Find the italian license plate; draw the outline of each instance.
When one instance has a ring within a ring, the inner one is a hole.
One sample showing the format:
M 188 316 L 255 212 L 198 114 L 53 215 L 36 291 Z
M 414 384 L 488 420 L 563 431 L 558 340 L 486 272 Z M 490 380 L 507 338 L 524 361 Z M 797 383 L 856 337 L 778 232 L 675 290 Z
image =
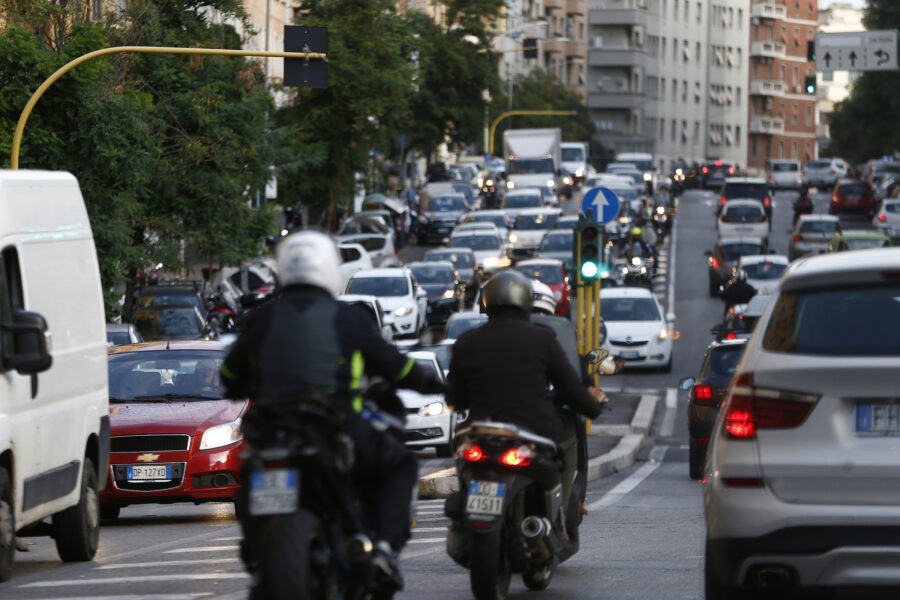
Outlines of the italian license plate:
M 856 428 L 858 435 L 885 436 L 900 436 L 900 404 L 888 403 L 861 403 L 857 403 Z
M 445 227 L 441 227 L 443 228 L 438 228 L 438 233 L 443 234 L 449 233 L 450 229 Z
M 620 353 L 619 351 L 619 356 L 624 359 L 635 359 L 639 358 L 639 353 L 636 351 L 621 351 Z
M 299 495 L 299 473 L 297 469 L 287 468 L 267 469 L 254 471 L 251 475 L 250 480 L 249 509 L 251 514 L 255 516 L 289 514 L 297 511 Z
M 493 515 L 502 515 L 504 488 L 504 484 L 497 482 L 472 480 L 469 484 L 466 507 L 466 512 L 470 514 Z
M 163 481 L 172 479 L 172 465 L 129 465 L 126 469 L 126 479 L 129 481 Z

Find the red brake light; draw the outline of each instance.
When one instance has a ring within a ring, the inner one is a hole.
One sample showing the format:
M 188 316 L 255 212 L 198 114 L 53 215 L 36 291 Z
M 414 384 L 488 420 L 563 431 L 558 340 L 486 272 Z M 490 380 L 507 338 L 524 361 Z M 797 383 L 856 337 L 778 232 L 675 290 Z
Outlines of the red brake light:
M 765 206 L 770 206 L 771 202 L 770 198 L 768 197 L 764 197 L 763 202 Z
M 769 173 L 768 176 L 769 179 L 773 179 L 773 173 Z
M 473 445 L 463 450 L 462 455 L 463 459 L 468 462 L 478 462 L 487 458 L 478 444 L 473 444 Z
M 886 216 L 884 213 L 880 213 L 878 216 L 878 221 L 881 222 L 885 222 L 886 220 Z
M 714 163 L 717 167 L 722 165 L 722 161 L 720 160 L 716 160 Z
M 717 258 L 716 257 L 712 257 L 711 259 L 711 263 L 714 268 L 718 268 L 719 266 L 719 262 Z
M 508 466 L 519 467 L 529 466 L 531 463 L 531 459 L 533 454 L 526 446 L 521 446 L 517 448 L 511 448 L 504 453 L 499 460 L 500 463 Z
M 729 340 L 737 339 L 737 335 L 733 332 L 729 332 L 724 339 Z
M 696 384 L 693 389 L 694 404 L 700 406 L 713 406 L 712 398 L 713 400 L 712 387 L 708 384 Z
M 735 172 L 735 168 L 732 166 L 728 168 L 728 170 L 729 174 L 733 174 Z
M 805 421 L 819 399 L 819 395 L 768 388 L 754 387 L 752 374 L 745 374 L 736 375 L 732 383 L 725 409 L 724 426 L 724 434 L 733 439 L 755 439 L 758 429 L 787 429 L 797 427 Z
M 702 169 L 703 174 L 707 174 L 708 172 L 708 167 L 704 166 Z
M 794 235 L 793 238 L 794 242 L 800 242 L 803 240 L 803 236 L 798 234 L 799 235 Z
M 730 220 L 727 214 L 723 214 L 721 218 L 722 221 L 725 222 L 730 222 Z
M 759 218 L 759 222 L 765 222 L 766 220 L 766 216 L 765 214 L 761 214 Z
M 725 196 L 721 196 L 720 200 L 721 204 L 725 204 L 727 202 L 727 198 Z

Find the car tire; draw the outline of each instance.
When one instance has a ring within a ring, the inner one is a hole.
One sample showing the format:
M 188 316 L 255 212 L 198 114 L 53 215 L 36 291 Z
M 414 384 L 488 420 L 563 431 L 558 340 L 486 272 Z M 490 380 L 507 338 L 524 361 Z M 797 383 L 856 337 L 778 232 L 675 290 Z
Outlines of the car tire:
M 81 562 L 93 560 L 99 544 L 99 530 L 100 512 L 99 489 L 96 467 L 90 458 L 85 458 L 82 475 L 79 499 L 77 504 L 54 515 L 52 521 L 56 545 L 59 556 L 65 562 Z
M 15 554 L 15 537 L 16 529 L 15 525 L 14 502 L 11 482 L 9 474 L 5 468 L 0 467 L 0 582 L 7 581 L 11 578 Z
M 689 477 L 694 480 L 699 480 L 703 478 L 703 474 L 705 462 L 705 448 L 701 446 L 695 438 L 690 437 L 689 442 Z
M 104 520 L 113 520 L 118 518 L 122 507 L 119 505 L 110 503 L 100 504 L 100 518 Z

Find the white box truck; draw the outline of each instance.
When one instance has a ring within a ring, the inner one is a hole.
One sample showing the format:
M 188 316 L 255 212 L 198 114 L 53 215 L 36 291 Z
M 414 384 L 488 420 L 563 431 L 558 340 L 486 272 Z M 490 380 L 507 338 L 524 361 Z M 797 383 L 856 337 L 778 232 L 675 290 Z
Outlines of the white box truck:
M 576 186 L 580 186 L 587 177 L 592 174 L 594 170 L 589 162 L 589 147 L 587 142 L 563 142 L 561 145 L 561 162 L 564 173 L 571 177 L 571 181 L 570 185 Z
M 99 494 L 105 482 L 109 453 L 109 414 L 107 356 L 104 307 L 96 251 L 86 209 L 76 178 L 69 173 L 21 170 L 0 170 L 0 389 L 0 581 L 11 578 L 16 536 L 47 535 L 54 537 L 57 549 L 63 561 L 91 561 L 99 543 Z
M 549 189 L 555 197 L 559 190 L 559 177 L 561 165 L 561 134 L 559 129 L 512 129 L 504 132 L 503 140 L 507 182 L 507 189 L 517 189 L 525 187 L 538 187 Z

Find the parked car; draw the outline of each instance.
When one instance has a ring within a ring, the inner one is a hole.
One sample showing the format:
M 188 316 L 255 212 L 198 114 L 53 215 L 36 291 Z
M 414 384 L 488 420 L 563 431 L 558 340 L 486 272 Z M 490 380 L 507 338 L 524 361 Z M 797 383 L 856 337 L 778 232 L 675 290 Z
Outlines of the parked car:
M 507 254 L 511 260 L 520 260 L 532 257 L 536 255 L 542 239 L 547 232 L 553 229 L 556 221 L 562 214 L 562 209 L 552 209 L 542 208 L 540 209 L 526 209 L 519 212 L 509 233 L 508 238 Z
M 794 227 L 788 249 L 788 257 L 791 261 L 808 254 L 818 254 L 828 251 L 833 235 L 842 229 L 838 217 L 830 215 L 808 214 L 801 215 Z
M 657 299 L 650 290 L 640 287 L 618 287 L 601 289 L 601 316 L 607 330 L 607 338 L 602 347 L 613 355 L 624 359 L 626 367 L 643 368 L 658 368 L 665 372 L 670 372 L 672 365 L 672 345 L 674 334 L 672 329 L 675 319 L 674 314 L 670 313 L 665 316 Z
M 883 233 L 876 230 L 843 230 L 835 233 L 832 239 L 830 247 L 830 252 L 839 252 L 843 251 L 890 247 L 892 245 L 890 237 Z
M 772 210 L 770 192 L 768 185 L 765 179 L 761 178 L 739 177 L 729 177 L 724 180 L 719 193 L 719 204 L 717 208 L 717 216 L 721 211 L 722 207 L 730 200 L 737 199 L 754 199 L 761 202 L 766 212 L 767 217 L 771 222 L 772 216 Z
M 438 457 L 450 457 L 453 453 L 453 437 L 455 433 L 458 415 L 448 407 L 443 394 L 423 394 L 410 390 L 400 389 L 397 393 L 407 410 L 405 430 L 405 442 L 408 447 L 419 449 L 433 446 Z M 407 356 L 415 360 L 418 366 L 428 371 L 431 376 L 441 381 L 445 381 L 445 374 L 434 353 L 417 350 L 409 351 Z
M 802 181 L 801 164 L 799 160 L 791 159 L 769 159 L 767 163 L 766 171 L 770 189 L 776 190 L 785 189 L 799 190 Z
M 680 383 L 680 388 L 688 391 L 687 415 L 689 435 L 689 475 L 691 479 L 701 479 L 709 440 L 718 411 L 727 394 L 728 387 L 748 339 L 731 339 L 712 342 L 707 348 L 697 376 L 683 379 Z
M 876 229 L 884 233 L 892 238 L 900 238 L 900 198 L 888 198 L 883 201 L 879 210 L 873 219 L 873 224 Z
M 393 324 L 395 337 L 405 336 L 418 337 L 426 327 L 427 293 L 417 283 L 409 267 L 395 267 L 393 268 L 382 268 L 360 271 L 354 274 L 349 281 L 345 290 L 345 294 L 358 294 L 376 296 L 381 303 L 385 314 L 393 315 Z
M 451 263 L 456 271 L 458 279 L 465 285 L 465 302 L 470 304 L 474 301 L 474 297 L 480 287 L 482 280 L 481 274 L 477 269 L 477 260 L 474 253 L 470 249 L 462 248 L 441 248 L 428 251 L 425 255 L 423 260 L 427 262 L 438 262 L 447 261 Z
M 756 200 L 729 200 L 722 208 L 717 221 L 718 236 L 722 238 L 730 237 L 751 236 L 767 239 L 770 231 L 770 223 L 766 215 L 763 205 Z
M 107 519 L 117 517 L 121 508 L 133 504 L 187 502 L 232 501 L 239 487 L 240 457 L 243 446 L 240 424 L 249 402 L 224 399 L 219 369 L 226 353 L 225 344 L 211 341 L 173 342 L 119 346 L 110 350 L 108 359 L 111 433 L 111 457 L 106 486 L 100 497 L 100 515 Z
M 562 261 L 554 259 L 538 258 L 519 262 L 514 269 L 530 279 L 538 281 L 549 287 L 552 294 L 554 308 L 553 313 L 557 316 L 565 317 L 569 315 L 572 293 L 570 283 Z
M 835 214 L 853 212 L 861 212 L 867 214 L 870 219 L 875 215 L 876 207 L 872 186 L 866 181 L 850 179 L 841 179 L 835 186 L 829 207 L 829 214 Z
M 887 161 L 879 159 L 875 159 L 867 162 L 862 178 L 874 188 L 878 186 L 884 177 L 891 176 L 895 177 L 900 176 L 900 162 L 894 161 Z
M 429 261 L 427 262 L 412 262 L 407 265 L 412 272 L 419 286 L 427 292 L 427 310 L 426 321 L 429 326 L 436 326 L 443 327 L 451 314 L 460 310 L 465 296 L 465 283 L 460 282 L 452 263 L 448 261 L 440 262 Z
M 758 237 L 735 237 L 733 238 L 722 238 L 718 239 L 714 250 L 705 252 L 708 259 L 708 290 L 710 296 L 718 296 L 720 287 L 732 276 L 733 268 L 740 257 L 748 255 L 758 255 L 767 253 L 766 245 L 763 239 Z
M 337 245 L 338 246 L 342 261 L 340 268 L 342 281 L 342 288 L 345 287 L 351 276 L 356 272 L 363 269 L 368 269 L 375 268 L 372 260 L 365 248 L 360 244 L 344 242 Z
M 368 254 L 374 268 L 381 268 L 399 266 L 400 260 L 391 235 L 384 233 L 380 234 L 376 233 L 366 234 L 342 236 L 338 238 L 339 244 L 358 244 L 363 247 Z
M 368 215 L 361 215 L 357 214 L 346 219 L 341 225 L 337 232 L 338 237 L 344 237 L 352 235 L 371 234 L 392 234 L 392 227 L 387 224 L 383 218 Z
M 109 346 L 114 346 L 134 343 L 138 343 L 143 341 L 142 337 L 132 323 L 107 323 L 106 330 L 106 338 Z
M 802 175 L 802 185 L 808 187 L 833 189 L 837 180 L 847 176 L 848 167 L 845 161 L 839 158 L 814 159 L 808 161 Z
M 770 294 L 777 288 L 780 278 L 786 270 L 790 262 L 786 256 L 771 254 L 764 255 L 746 255 L 739 258 L 735 269 L 738 273 L 742 271 L 746 274 L 746 282 L 762 294 Z
M 198 309 L 193 306 L 151 306 L 138 309 L 134 315 L 132 322 L 144 341 L 171 340 L 196 340 L 215 334 L 206 325 Z
M 815 588 L 817 598 L 828 594 L 827 587 L 852 585 L 855 591 L 884 585 L 893 595 L 900 583 L 895 559 L 900 551 L 900 510 L 896 504 L 900 466 L 897 460 L 897 440 L 900 435 L 897 395 L 900 384 L 900 280 L 896 276 L 900 262 L 900 248 L 821 255 L 793 263 L 763 314 L 737 368 L 727 396 L 714 425 L 704 471 L 703 500 L 706 521 L 705 590 L 706 599 L 738 598 L 738 588 L 750 589 L 764 597 L 801 597 L 808 588 Z
M 725 182 L 726 178 L 733 177 L 736 171 L 735 166 L 728 161 L 716 160 L 704 163 L 701 169 L 701 184 L 704 189 L 718 189 Z
M 573 268 L 574 261 L 573 252 L 575 235 L 573 229 L 561 229 L 557 228 L 547 233 L 542 240 L 538 250 L 537 257 L 544 259 L 556 259 L 562 261 L 565 273 L 571 273 Z
M 499 229 L 493 223 L 487 222 L 478 222 L 474 223 L 464 223 L 456 225 L 450 235 L 462 235 L 460 234 L 476 231 L 488 231 L 495 234 L 502 239 L 504 239 L 504 237 Z
M 460 217 L 469 210 L 463 194 L 454 193 L 431 196 L 423 199 L 419 217 L 417 233 L 420 243 L 429 243 L 436 240 L 442 240 L 448 238 Z
M 449 247 L 455 249 L 469 248 L 475 255 L 478 267 L 486 274 L 491 274 L 510 265 L 512 261 L 506 256 L 504 243 L 495 233 L 483 230 L 473 231 L 450 236 Z

